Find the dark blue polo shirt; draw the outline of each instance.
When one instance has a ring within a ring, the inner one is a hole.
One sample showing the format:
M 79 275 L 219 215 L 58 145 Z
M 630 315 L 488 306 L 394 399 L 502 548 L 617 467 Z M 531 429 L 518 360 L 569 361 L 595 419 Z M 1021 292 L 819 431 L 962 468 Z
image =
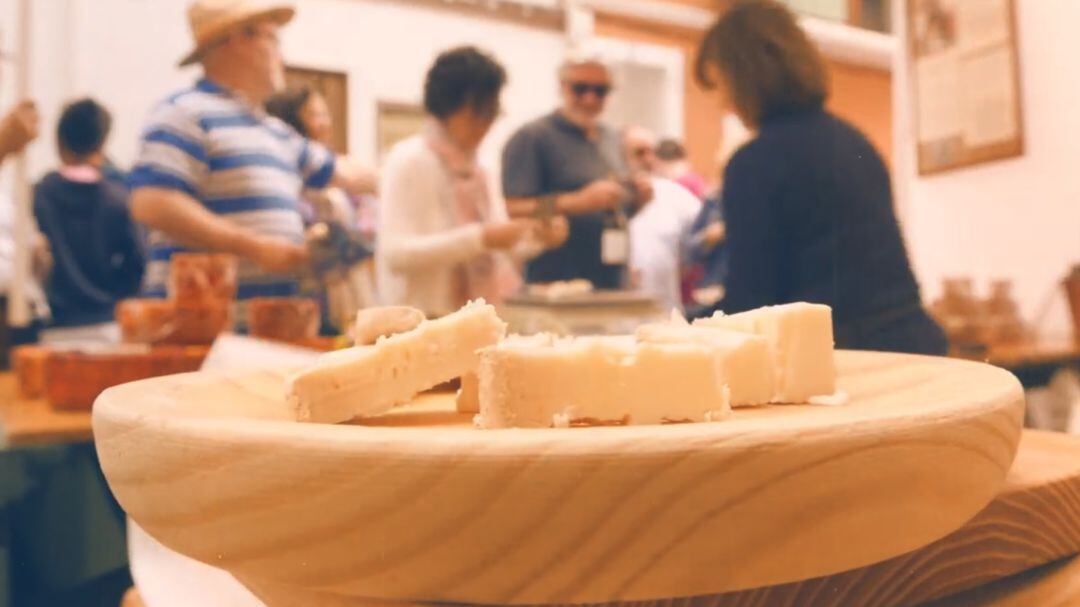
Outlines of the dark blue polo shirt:
M 504 149 L 502 167 L 502 184 L 506 198 L 528 198 L 574 192 L 599 179 L 627 177 L 628 172 L 622 154 L 618 133 L 602 125 L 596 138 L 590 140 L 581 128 L 569 121 L 558 111 L 528 123 L 516 132 Z M 621 287 L 626 266 L 603 264 L 601 258 L 601 241 L 606 211 L 569 217 L 569 237 L 562 247 L 545 252 L 526 265 L 526 282 L 547 282 L 580 278 L 589 279 L 597 288 L 612 289 Z

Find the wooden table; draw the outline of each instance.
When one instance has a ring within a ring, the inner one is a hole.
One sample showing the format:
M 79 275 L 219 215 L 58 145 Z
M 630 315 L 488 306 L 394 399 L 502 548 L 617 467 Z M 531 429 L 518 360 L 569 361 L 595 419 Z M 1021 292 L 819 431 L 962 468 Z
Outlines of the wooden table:
M 987 356 L 987 362 L 1008 369 L 1014 369 L 1051 364 L 1060 365 L 1080 363 L 1080 341 L 1066 337 L 1042 337 L 1037 339 L 1010 344 L 1004 344 L 991 347 Z
M 16 606 L 32 601 L 36 604 L 70 604 L 66 594 L 72 588 L 94 583 L 127 568 L 125 533 L 122 518 L 99 471 L 92 441 L 90 412 L 56 412 L 44 400 L 19 398 L 13 373 L 0 373 L 0 576 L 12 583 L 0 583 L 0 606 Z
M 1070 336 L 1042 336 L 1037 338 L 1016 343 L 991 346 L 988 350 L 977 355 L 953 351 L 952 355 L 962 358 L 974 359 L 1007 369 L 1014 373 L 1026 388 L 1043 386 L 1048 383 L 1055 372 L 1064 367 L 1072 366 L 1080 368 L 1080 339 L 1075 339 Z
M 27 400 L 19 396 L 14 375 L 8 372 L 0 373 L 0 446 L 18 447 L 22 446 L 82 442 L 92 441 L 91 419 L 90 412 L 74 412 L 54 411 L 44 399 Z
M 1036 568 L 1009 578 L 934 602 L 925 607 L 1066 607 L 1080 605 L 1080 556 L 1069 558 Z

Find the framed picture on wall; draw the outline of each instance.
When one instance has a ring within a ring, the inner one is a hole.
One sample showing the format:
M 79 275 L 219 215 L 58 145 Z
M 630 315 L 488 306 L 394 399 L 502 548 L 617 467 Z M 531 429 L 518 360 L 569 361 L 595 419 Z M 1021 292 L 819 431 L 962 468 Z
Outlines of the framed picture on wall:
M 910 59 L 919 175 L 926 175 L 1023 154 L 1024 142 L 1014 0 L 907 0 L 907 51 Z
M 327 102 L 332 120 L 331 143 L 330 147 L 339 154 L 348 154 L 348 148 L 348 81 L 346 73 L 291 66 L 286 68 L 286 85 L 288 89 L 297 89 L 306 87 L 318 92 Z
M 420 105 L 407 103 L 384 101 L 379 101 L 377 105 L 377 158 L 381 160 L 393 145 L 411 136 L 420 133 L 426 120 L 426 114 Z

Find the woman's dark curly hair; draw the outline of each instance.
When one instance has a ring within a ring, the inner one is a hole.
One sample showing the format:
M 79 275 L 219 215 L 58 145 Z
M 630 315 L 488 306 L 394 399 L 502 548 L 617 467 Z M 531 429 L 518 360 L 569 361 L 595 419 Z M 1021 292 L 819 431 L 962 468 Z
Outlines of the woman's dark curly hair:
M 472 46 L 464 46 L 445 51 L 438 56 L 427 74 L 424 87 L 424 108 L 430 114 L 441 121 L 464 107 L 470 107 L 479 115 L 491 116 L 498 112 L 499 95 L 507 79 L 505 70 L 493 57 Z
M 301 118 L 302 110 L 314 92 L 312 88 L 304 87 L 288 90 L 274 95 L 266 101 L 265 106 L 267 112 L 283 121 L 305 137 L 311 137 Z

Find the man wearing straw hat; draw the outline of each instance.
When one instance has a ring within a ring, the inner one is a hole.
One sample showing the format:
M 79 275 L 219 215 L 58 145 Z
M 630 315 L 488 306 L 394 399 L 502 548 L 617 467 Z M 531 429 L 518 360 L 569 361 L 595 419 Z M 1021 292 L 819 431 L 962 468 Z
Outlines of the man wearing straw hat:
M 232 253 L 241 258 L 238 298 L 293 295 L 297 288 L 294 272 L 308 261 L 303 241 L 303 225 L 297 206 L 301 189 L 339 186 L 352 191 L 372 190 L 375 176 L 347 158 L 336 158 L 327 148 L 306 139 L 262 109 L 263 101 L 284 87 L 284 69 L 278 31 L 294 17 L 295 9 L 288 4 L 241 0 L 195 0 L 187 10 L 195 48 L 181 60 L 180 65 L 202 64 L 204 76 L 193 86 L 173 94 L 156 107 L 143 134 L 140 152 L 128 181 L 132 189 L 131 210 L 136 220 L 150 227 L 145 291 L 151 296 L 164 294 L 170 256 L 176 251 L 205 250 Z

